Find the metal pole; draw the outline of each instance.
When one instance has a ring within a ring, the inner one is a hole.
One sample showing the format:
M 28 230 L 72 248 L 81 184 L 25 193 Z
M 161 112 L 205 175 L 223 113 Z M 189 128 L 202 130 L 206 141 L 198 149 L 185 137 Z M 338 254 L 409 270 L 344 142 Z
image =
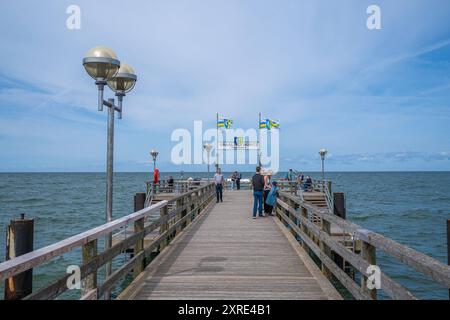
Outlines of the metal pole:
M 260 126 L 261 122 L 261 113 L 259 113 L 258 129 L 257 146 L 257 154 L 258 166 L 261 166 L 261 159 L 260 144 L 260 140 L 261 130 Z
M 106 221 L 108 222 L 112 221 L 113 199 L 113 168 L 114 134 L 114 99 L 108 99 L 112 106 L 109 107 L 108 112 L 107 144 L 107 163 L 106 200 Z M 105 241 L 105 250 L 111 248 L 112 242 L 112 233 L 107 233 Z M 106 265 L 106 279 L 110 276 L 112 272 L 112 265 L 110 261 Z M 110 299 L 110 292 L 108 289 L 105 293 L 105 299 L 108 300 Z
M 324 182 L 325 181 L 324 168 L 324 158 L 322 158 L 322 181 Z
M 209 185 L 210 179 L 210 150 L 207 150 L 207 169 L 208 183 Z
M 447 222 L 447 249 L 448 261 L 448 265 L 450 265 L 450 219 L 448 219 Z M 449 300 L 450 298 L 450 288 L 449 290 Z
M 322 192 L 324 192 L 325 177 L 324 172 L 324 157 L 322 157 Z
M 216 113 L 216 128 L 217 132 L 216 145 L 216 170 L 219 169 L 219 152 L 218 147 L 219 131 L 218 123 L 219 121 L 219 115 L 220 114 Z

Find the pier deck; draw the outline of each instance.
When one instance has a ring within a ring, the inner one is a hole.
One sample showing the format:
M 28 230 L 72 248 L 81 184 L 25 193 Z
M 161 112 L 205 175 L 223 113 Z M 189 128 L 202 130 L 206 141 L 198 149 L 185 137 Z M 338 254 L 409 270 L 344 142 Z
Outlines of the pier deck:
M 270 217 L 251 219 L 252 201 L 251 191 L 226 191 L 223 203 L 216 204 L 211 211 L 201 217 L 193 223 L 157 257 L 155 261 L 147 267 L 119 297 L 119 299 L 342 299 L 338 293 L 286 228 L 282 227 L 279 219 Z

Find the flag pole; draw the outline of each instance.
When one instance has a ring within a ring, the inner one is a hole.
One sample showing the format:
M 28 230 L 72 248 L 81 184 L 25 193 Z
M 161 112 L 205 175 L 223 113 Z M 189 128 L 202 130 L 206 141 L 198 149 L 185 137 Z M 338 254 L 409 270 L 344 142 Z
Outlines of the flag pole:
M 260 126 L 261 120 L 261 113 L 259 113 L 258 129 L 257 148 L 257 156 L 258 166 L 261 166 L 260 151 L 260 140 L 261 130 Z
M 219 121 L 219 115 L 220 114 L 216 113 L 216 128 L 217 132 L 216 145 L 216 172 L 218 168 L 219 170 L 219 151 L 218 147 L 219 131 L 218 123 Z

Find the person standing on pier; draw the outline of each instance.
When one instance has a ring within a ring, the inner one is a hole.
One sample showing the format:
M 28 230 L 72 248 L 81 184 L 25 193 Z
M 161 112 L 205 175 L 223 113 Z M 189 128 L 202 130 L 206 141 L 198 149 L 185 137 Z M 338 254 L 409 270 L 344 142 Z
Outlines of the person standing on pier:
M 224 178 L 221 172 L 221 170 L 222 169 L 218 168 L 214 176 L 214 181 L 216 190 L 216 194 L 217 204 L 220 200 L 220 202 L 223 202 L 223 186 Z
M 240 190 L 240 180 L 242 179 L 242 175 L 241 173 L 237 173 L 236 184 L 237 190 Z
M 259 212 L 259 216 L 263 218 L 263 198 L 264 182 L 264 178 L 261 174 L 261 167 L 258 166 L 256 169 L 256 173 L 255 174 L 252 178 L 253 196 L 254 197 L 253 212 L 253 219 L 256 219 L 256 215 L 257 211 Z
M 159 183 L 159 179 L 160 175 L 159 169 L 155 168 L 153 175 L 153 181 L 155 185 Z
M 266 206 L 266 212 L 269 216 L 273 216 L 273 214 L 272 212 L 274 208 L 276 205 L 278 194 L 278 190 L 279 190 L 277 186 L 277 181 L 273 181 L 271 190 L 268 195 L 265 201 Z
M 237 171 L 235 171 L 232 173 L 231 180 L 231 190 L 235 190 L 236 186 L 237 175 Z
M 271 170 L 268 170 L 266 174 L 263 176 L 264 178 L 263 200 L 264 213 L 267 214 L 268 214 L 268 207 L 266 203 L 266 200 L 269 193 L 271 189 L 272 175 L 273 174 Z
M 153 184 L 154 190 L 155 192 L 159 192 L 159 182 L 160 174 L 159 169 L 155 168 L 154 172 L 153 173 Z

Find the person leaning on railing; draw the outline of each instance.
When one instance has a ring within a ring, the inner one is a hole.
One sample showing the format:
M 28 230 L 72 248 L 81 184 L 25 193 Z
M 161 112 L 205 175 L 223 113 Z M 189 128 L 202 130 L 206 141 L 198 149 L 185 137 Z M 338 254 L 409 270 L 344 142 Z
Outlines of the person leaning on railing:
M 311 191 L 312 185 L 312 179 L 308 176 L 307 175 L 305 182 L 303 184 L 303 189 L 306 193 L 307 192 Z

